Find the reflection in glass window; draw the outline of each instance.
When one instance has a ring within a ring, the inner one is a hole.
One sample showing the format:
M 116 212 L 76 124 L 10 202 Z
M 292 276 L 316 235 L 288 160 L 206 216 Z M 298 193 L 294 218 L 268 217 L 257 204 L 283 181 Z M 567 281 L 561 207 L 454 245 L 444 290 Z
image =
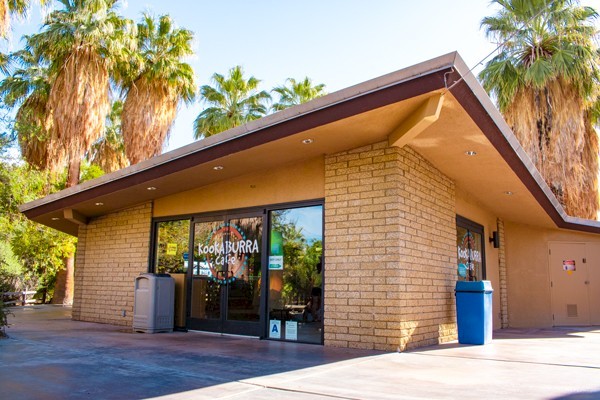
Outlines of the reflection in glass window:
M 189 234 L 190 220 L 177 220 L 175 221 L 167 221 L 157 223 L 156 253 L 154 271 L 158 273 L 185 273 L 187 269 L 189 240 Z
M 268 261 L 269 275 L 269 338 L 316 343 L 322 343 L 323 300 L 322 265 L 323 243 L 322 206 L 298 208 L 272 211 L 270 215 L 270 249 Z
M 480 225 L 461 217 L 457 217 L 457 251 L 458 267 L 457 271 L 458 277 L 456 279 L 466 281 L 475 281 L 485 279 L 485 266 L 483 236 L 483 227 Z
M 228 238 L 230 253 L 227 258 L 228 264 L 227 276 L 229 277 L 228 290 L 227 320 L 250 321 L 260 321 L 260 300 L 262 265 L 261 261 L 262 257 L 261 251 L 262 247 L 262 225 L 263 220 L 262 216 L 258 217 L 242 218 L 230 220 L 229 225 L 230 229 Z

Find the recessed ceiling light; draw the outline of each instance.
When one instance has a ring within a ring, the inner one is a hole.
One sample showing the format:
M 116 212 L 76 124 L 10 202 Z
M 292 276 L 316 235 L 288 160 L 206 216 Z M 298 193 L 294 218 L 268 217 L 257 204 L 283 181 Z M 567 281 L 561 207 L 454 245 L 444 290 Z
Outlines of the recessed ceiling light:
M 156 187 L 150 186 L 151 187 L 147 187 L 147 189 L 148 191 L 152 191 L 156 190 Z
M 102 206 L 105 204 L 101 202 L 96 202 L 95 205 L 98 206 Z
M 510 196 L 514 194 L 512 191 L 505 191 L 504 194 Z
M 61 219 L 57 217 L 53 217 L 52 219 L 51 217 L 52 221 L 56 221 Z
M 477 155 L 477 152 L 476 151 L 468 150 L 470 151 L 466 151 L 465 154 L 469 156 L 473 156 Z
M 219 170 L 223 170 L 224 168 L 223 166 L 217 165 L 219 166 L 214 166 L 213 169 L 218 171 Z
M 310 144 L 314 142 L 314 140 L 309 138 L 307 139 L 302 140 L 302 143 L 305 144 Z

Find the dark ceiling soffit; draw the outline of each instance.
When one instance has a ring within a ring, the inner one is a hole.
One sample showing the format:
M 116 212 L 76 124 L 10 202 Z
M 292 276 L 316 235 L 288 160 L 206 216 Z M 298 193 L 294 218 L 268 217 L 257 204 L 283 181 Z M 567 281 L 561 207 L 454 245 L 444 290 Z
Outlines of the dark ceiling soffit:
M 187 155 L 121 178 L 25 211 L 24 214 L 31 219 L 61 209 L 72 207 L 78 203 L 86 201 L 140 184 L 239 152 L 340 120 L 365 112 L 437 90 L 444 88 L 444 75 L 453 69 L 449 67 L 440 70 L 354 97 L 296 118 L 286 120 L 274 125 L 268 126 L 257 131 Z
M 559 228 L 574 230 L 592 233 L 600 233 L 600 228 L 584 224 L 580 224 L 566 221 L 547 196 L 527 167 L 519 157 L 504 135 L 464 80 L 450 90 L 454 96 L 492 144 L 532 194 L 536 200 Z M 456 75 L 450 81 L 460 79 Z

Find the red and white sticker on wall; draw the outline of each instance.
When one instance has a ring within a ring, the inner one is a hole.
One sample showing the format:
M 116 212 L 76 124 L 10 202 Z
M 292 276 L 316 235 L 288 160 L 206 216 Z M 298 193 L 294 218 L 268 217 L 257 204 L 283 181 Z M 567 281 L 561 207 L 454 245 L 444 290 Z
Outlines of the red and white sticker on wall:
M 576 265 L 575 260 L 563 260 L 563 270 L 568 272 L 566 273 L 569 275 L 571 275 L 575 270 L 576 272 Z

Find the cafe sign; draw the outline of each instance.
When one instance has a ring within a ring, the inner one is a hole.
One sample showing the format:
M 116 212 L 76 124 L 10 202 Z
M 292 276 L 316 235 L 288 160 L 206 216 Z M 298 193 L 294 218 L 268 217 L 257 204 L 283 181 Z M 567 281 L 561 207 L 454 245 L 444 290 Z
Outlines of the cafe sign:
M 473 274 L 476 270 L 476 263 L 482 263 L 482 256 L 481 251 L 476 249 L 476 243 L 474 235 L 469 231 L 468 231 L 459 242 L 457 246 L 459 270 L 459 275 L 466 278 L 469 270 Z
M 247 277 L 248 275 L 248 260 L 252 254 L 256 254 L 260 253 L 260 247 L 257 239 L 252 240 L 247 238 L 243 231 L 233 223 L 224 223 L 213 230 L 206 241 L 198 245 L 198 254 L 205 257 L 207 266 L 210 270 L 212 279 L 221 283 L 231 282 L 237 279 Z

